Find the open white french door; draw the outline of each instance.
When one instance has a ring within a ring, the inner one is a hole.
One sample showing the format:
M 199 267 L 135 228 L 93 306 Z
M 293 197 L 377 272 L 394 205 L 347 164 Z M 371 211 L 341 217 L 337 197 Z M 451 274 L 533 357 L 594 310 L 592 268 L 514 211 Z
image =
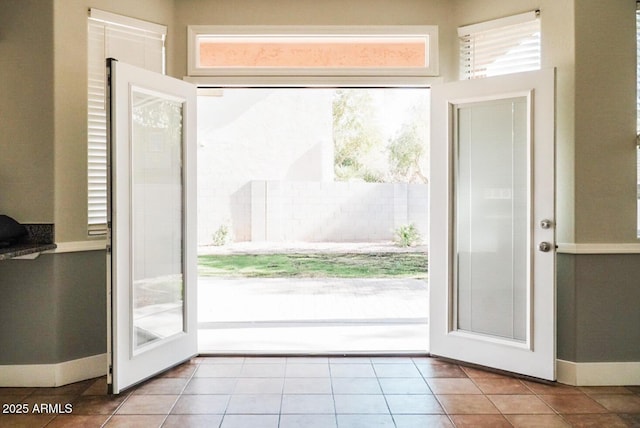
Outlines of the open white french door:
M 432 87 L 432 123 L 430 202 L 430 354 L 548 380 L 555 380 L 555 140 L 555 70 L 543 70 L 482 79 L 454 82 Z
M 188 83 L 110 59 L 107 68 L 108 75 L 109 185 L 108 312 L 108 344 L 109 368 L 108 381 L 111 392 L 116 393 L 190 358 L 197 353 L 196 288 L 197 284 L 196 233 L 196 163 L 195 154 L 196 88 Z

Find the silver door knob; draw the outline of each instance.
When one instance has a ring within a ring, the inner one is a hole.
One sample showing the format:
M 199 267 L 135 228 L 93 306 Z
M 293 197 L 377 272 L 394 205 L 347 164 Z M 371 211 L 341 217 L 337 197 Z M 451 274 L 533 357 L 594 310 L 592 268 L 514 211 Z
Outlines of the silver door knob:
M 551 250 L 552 246 L 549 242 L 541 242 L 538 247 L 540 252 L 548 252 Z
M 540 225 L 542 229 L 550 229 L 553 225 L 553 221 L 548 219 L 543 219 L 542 221 L 541 219 Z

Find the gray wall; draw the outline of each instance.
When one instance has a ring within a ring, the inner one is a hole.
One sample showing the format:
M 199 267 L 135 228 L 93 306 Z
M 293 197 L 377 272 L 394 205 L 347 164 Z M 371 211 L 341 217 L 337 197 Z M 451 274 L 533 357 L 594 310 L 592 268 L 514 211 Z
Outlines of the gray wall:
M 586 246 L 596 243 L 618 244 L 637 243 L 636 148 L 636 83 L 635 0 L 608 2 L 593 0 L 581 0 L 575 3 L 575 74 L 574 139 L 571 166 L 574 170 L 572 187 L 574 211 L 572 229 L 560 237 L 573 237 L 568 242 Z M 618 254 L 565 254 L 558 257 L 558 358 L 576 362 L 640 361 L 640 255 Z M 559 162 L 559 172 L 565 167 Z
M 619 255 L 578 255 L 560 254 L 558 260 L 558 358 L 575 362 L 613 362 L 640 361 L 640 255 L 633 254 Z
M 106 353 L 106 255 L 104 251 L 57 254 L 44 254 L 34 260 L 10 260 L 0 261 L 0 364 L 51 364 Z

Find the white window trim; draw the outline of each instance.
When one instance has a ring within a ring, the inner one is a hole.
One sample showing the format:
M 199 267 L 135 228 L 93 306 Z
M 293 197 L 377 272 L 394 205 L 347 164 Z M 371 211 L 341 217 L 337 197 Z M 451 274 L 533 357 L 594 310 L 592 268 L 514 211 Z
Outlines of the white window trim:
M 364 88 L 373 87 L 405 87 L 409 88 L 428 87 L 444 82 L 442 77 L 392 76 L 255 76 L 247 75 L 245 76 L 186 76 L 182 79 L 201 88 L 236 87 L 289 87 L 294 88 L 315 87 L 320 88 L 343 87 L 360 87 Z
M 106 23 L 135 29 L 164 35 L 166 38 L 167 30 L 167 26 L 120 15 L 105 11 L 93 8 L 89 9 L 89 18 Z
M 427 25 L 421 26 L 226 26 L 204 25 L 189 25 L 188 30 L 188 77 L 203 76 L 229 77 L 248 76 L 379 76 L 437 76 L 439 72 L 438 35 L 438 26 Z M 221 69 L 216 69 L 199 67 L 197 52 L 197 38 L 202 35 L 239 36 L 254 37 L 279 35 L 298 36 L 399 36 L 425 36 L 427 40 L 427 56 L 428 66 L 414 69 L 400 68 L 320 68 L 316 67 L 302 68 L 232 67 Z

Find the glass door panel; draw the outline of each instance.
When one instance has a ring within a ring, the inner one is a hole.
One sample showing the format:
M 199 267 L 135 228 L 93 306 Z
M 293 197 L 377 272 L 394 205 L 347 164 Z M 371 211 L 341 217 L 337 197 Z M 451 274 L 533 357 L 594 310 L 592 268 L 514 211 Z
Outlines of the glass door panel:
M 133 284 L 133 331 L 134 347 L 136 351 L 141 347 L 184 331 L 184 290 L 183 243 L 182 132 L 183 103 L 154 94 L 133 89 L 132 94 L 132 229 L 133 233 L 132 250 L 134 261 L 132 266 Z
M 527 98 L 523 97 L 457 107 L 457 147 L 455 189 L 455 239 L 457 302 L 457 327 L 461 330 L 521 341 L 526 340 L 527 316 L 529 217 L 528 211 L 529 191 L 529 163 L 527 125 Z

